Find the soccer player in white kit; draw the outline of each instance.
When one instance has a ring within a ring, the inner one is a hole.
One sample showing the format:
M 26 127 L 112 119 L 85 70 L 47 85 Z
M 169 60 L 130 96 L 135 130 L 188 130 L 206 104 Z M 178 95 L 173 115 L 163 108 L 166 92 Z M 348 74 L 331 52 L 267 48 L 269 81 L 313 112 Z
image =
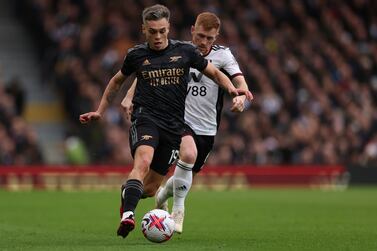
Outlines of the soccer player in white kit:
M 181 142 L 179 154 L 180 159 L 192 160 L 194 164 L 184 163 L 180 160 L 177 164 L 173 175 L 167 181 L 165 186 L 160 188 L 156 194 L 156 207 L 168 211 L 167 199 L 173 196 L 173 201 L 172 216 L 175 222 L 175 231 L 181 234 L 183 230 L 184 210 L 184 202 L 192 183 L 193 177 L 200 171 L 213 147 L 215 135 L 219 126 L 223 101 L 224 90 L 220 88 L 212 80 L 191 67 L 190 72 L 191 79 L 188 85 L 187 94 L 185 105 L 185 122 L 187 126 Z M 237 88 L 247 90 L 249 89 L 237 62 L 231 52 L 229 48 L 213 44 L 215 41 L 220 29 L 220 20 L 214 13 L 204 12 L 197 16 L 195 24 L 191 29 L 192 37 L 192 41 L 197 47 L 203 56 L 226 74 Z M 244 108 L 245 96 L 238 96 L 233 99 L 233 105 L 231 110 L 235 112 L 242 112 Z M 131 88 L 126 97 L 121 103 L 127 114 L 130 110 L 133 94 Z M 144 181 L 144 185 L 148 187 L 148 182 Z

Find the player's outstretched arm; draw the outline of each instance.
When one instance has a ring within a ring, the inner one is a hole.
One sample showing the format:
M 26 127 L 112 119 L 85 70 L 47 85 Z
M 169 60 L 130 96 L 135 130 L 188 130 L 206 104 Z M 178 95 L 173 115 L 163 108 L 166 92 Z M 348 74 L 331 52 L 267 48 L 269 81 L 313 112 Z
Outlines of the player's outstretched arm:
M 250 91 L 242 89 L 236 89 L 232 83 L 226 75 L 216 68 L 213 64 L 209 63 L 208 63 L 207 67 L 203 70 L 203 74 L 212 79 L 213 81 L 226 90 L 227 90 L 230 95 L 233 96 L 245 95 L 247 99 L 251 101 L 252 99 L 252 95 Z
M 81 115 L 79 119 L 82 124 L 84 124 L 100 119 L 107 108 L 112 102 L 115 98 L 121 86 L 125 80 L 127 76 L 123 75 L 119 70 L 111 79 L 108 84 L 104 92 L 97 110 L 93 112 L 89 112 Z
M 126 119 L 130 119 L 133 109 L 133 105 L 132 101 L 135 93 L 137 81 L 137 79 L 136 77 L 131 86 L 127 92 L 126 96 L 124 98 L 121 103 L 121 107 L 122 107 L 126 117 Z
M 232 101 L 233 103 L 231 109 L 232 112 L 242 112 L 244 109 L 246 97 L 245 95 L 241 95 L 241 96 L 234 97 Z M 236 88 L 243 90 L 249 90 L 245 79 L 244 76 L 240 75 L 241 76 L 237 76 L 232 79 L 232 82 Z M 251 95 L 251 99 L 253 99 L 253 95 Z

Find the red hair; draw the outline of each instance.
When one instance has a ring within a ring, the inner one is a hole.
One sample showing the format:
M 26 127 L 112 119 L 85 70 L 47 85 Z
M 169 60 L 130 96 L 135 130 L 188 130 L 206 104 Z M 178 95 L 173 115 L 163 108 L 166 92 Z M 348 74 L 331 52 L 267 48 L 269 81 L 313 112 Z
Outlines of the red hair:
M 221 23 L 219 18 L 213 13 L 209 12 L 203 12 L 198 15 L 196 19 L 195 26 L 202 26 L 206 31 L 213 29 L 219 30 L 220 28 Z

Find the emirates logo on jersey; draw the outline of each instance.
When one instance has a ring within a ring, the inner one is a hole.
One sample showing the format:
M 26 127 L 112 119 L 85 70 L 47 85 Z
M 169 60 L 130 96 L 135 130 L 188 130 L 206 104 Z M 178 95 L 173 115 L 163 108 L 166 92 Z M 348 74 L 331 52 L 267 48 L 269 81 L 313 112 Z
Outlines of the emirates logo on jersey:
M 148 81 L 151 86 L 155 86 L 155 87 L 164 85 L 179 84 L 180 84 L 180 77 L 184 75 L 185 73 L 185 69 L 183 68 L 163 68 L 163 69 L 144 71 L 141 72 L 143 79 Z

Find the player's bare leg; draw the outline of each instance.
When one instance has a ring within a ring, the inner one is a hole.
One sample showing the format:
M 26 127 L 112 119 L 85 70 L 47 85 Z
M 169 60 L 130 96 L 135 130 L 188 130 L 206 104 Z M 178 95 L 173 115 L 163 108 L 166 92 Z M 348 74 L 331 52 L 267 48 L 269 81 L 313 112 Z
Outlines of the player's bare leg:
M 165 176 L 162 175 L 151 169 L 150 169 L 147 175 L 144 179 L 144 192 L 143 196 L 144 198 L 151 197 L 155 196 Z

